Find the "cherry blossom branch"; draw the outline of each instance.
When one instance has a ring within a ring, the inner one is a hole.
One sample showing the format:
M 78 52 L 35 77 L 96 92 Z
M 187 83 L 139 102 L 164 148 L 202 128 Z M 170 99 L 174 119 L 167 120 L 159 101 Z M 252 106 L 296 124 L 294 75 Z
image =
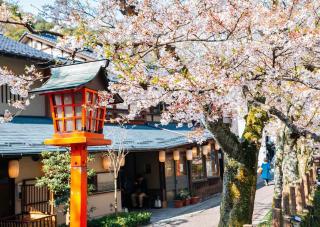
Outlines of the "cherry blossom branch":
M 41 35 L 41 34 L 45 33 L 61 37 L 63 37 L 64 36 L 60 33 L 48 30 L 37 30 L 33 28 L 29 22 L 22 22 L 6 20 L 0 20 L 0 23 L 8 24 L 19 25 L 25 27 L 30 33 L 35 34 Z

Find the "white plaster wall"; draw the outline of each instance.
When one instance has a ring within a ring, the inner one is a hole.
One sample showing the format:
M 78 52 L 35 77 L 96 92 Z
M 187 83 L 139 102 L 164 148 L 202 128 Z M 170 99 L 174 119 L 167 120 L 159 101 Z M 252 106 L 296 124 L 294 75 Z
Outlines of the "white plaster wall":
M 39 177 L 43 175 L 41 161 L 33 161 L 31 157 L 22 157 L 19 162 L 20 169 L 19 175 L 15 180 L 15 210 L 16 214 L 21 213 L 21 201 L 19 198 L 19 184 L 21 184 L 23 180 L 29 179 L 33 179 Z M 113 204 L 114 200 L 114 192 L 110 191 L 112 192 L 107 192 L 90 195 L 88 198 L 88 212 L 91 218 L 99 217 L 114 212 Z M 89 168 L 93 168 L 96 172 L 100 172 L 104 171 L 102 167 L 101 156 L 102 154 L 98 153 L 94 155 L 93 163 L 92 161 L 88 166 Z M 58 224 L 65 223 L 66 218 L 61 207 L 56 208 Z M 112 182 L 112 173 L 106 173 L 103 176 L 103 180 Z M 121 203 L 121 194 L 118 190 L 118 210 L 122 210 Z

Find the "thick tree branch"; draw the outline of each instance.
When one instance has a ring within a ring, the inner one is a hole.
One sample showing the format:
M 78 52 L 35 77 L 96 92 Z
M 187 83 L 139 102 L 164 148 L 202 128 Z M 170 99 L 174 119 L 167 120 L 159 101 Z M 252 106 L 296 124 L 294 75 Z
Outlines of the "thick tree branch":
M 227 153 L 231 156 L 234 157 L 238 152 L 240 148 L 240 143 L 236 135 L 232 132 L 231 133 L 230 127 L 228 124 L 224 123 L 222 119 L 220 119 L 216 121 L 209 121 L 205 118 L 205 127 L 213 134 L 216 141 L 222 149 L 223 151 Z
M 280 120 L 290 129 L 291 129 L 292 133 L 296 134 L 300 136 L 308 137 L 312 139 L 317 142 L 320 142 L 320 135 L 317 134 L 306 129 L 299 127 L 295 124 L 293 123 L 291 119 L 284 114 L 279 110 L 274 107 L 270 107 L 268 111 L 270 114 L 276 117 Z
M 25 27 L 29 32 L 33 34 L 37 34 L 40 35 L 45 33 L 53 35 L 60 37 L 62 37 L 64 36 L 60 33 L 52 31 L 46 30 L 38 30 L 34 29 L 30 23 L 28 22 L 25 23 L 16 21 L 4 20 L 0 20 L 0 23 L 9 24 L 17 25 Z

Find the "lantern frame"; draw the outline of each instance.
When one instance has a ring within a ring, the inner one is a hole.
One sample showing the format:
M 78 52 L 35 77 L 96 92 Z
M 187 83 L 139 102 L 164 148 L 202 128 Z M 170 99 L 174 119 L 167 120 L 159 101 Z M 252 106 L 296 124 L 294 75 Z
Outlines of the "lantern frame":
M 112 141 L 104 139 L 103 130 L 106 113 L 106 107 L 101 107 L 103 106 L 96 107 L 96 102 L 99 102 L 98 91 L 84 87 L 79 89 L 72 89 L 60 91 L 45 93 L 45 95 L 49 97 L 50 107 L 54 129 L 54 134 L 52 139 L 45 140 L 45 144 L 50 145 L 68 146 L 75 143 L 85 143 L 90 146 L 93 145 L 110 145 Z M 66 97 L 71 98 L 68 103 L 65 103 Z M 76 96 L 81 98 L 77 101 Z M 65 110 L 68 109 L 68 112 Z

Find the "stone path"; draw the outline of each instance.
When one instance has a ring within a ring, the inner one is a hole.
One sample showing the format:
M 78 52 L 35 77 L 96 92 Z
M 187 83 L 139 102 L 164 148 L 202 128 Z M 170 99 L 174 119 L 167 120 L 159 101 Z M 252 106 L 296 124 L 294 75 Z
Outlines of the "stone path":
M 201 203 L 194 205 L 181 208 L 169 208 L 156 210 L 152 210 L 153 214 L 151 220 L 152 224 L 148 227 L 159 227 L 157 226 L 166 227 L 176 226 L 187 227 L 214 227 L 218 226 L 220 209 L 220 193 L 207 200 Z M 253 215 L 253 226 L 259 223 L 271 208 L 272 204 L 273 189 L 273 185 L 267 186 L 261 186 L 259 183 L 256 195 L 254 212 Z

